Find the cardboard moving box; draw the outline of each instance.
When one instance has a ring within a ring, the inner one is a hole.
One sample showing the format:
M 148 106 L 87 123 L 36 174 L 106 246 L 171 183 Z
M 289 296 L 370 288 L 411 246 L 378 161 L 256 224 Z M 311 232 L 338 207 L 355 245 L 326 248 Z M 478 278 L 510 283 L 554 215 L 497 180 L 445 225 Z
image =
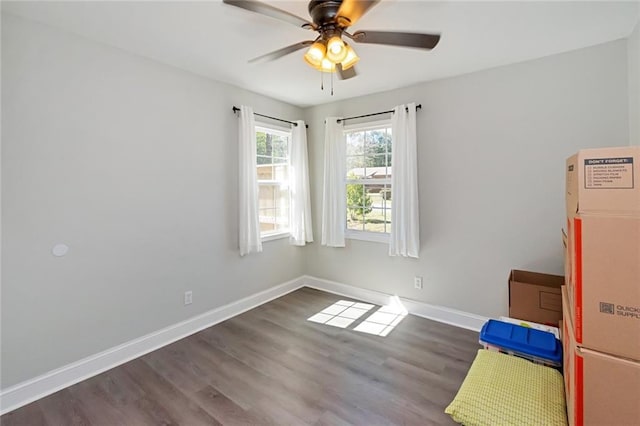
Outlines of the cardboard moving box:
M 563 288 L 563 309 L 565 313 L 563 324 L 564 377 L 569 426 L 600 425 L 640 425 L 640 362 L 619 358 L 581 347 L 576 342 L 572 330 L 566 289 Z
M 561 276 L 516 270 L 512 270 L 509 279 L 509 316 L 515 318 L 546 324 L 557 326 L 559 321 L 562 317 L 561 287 L 564 283 L 564 278 Z
M 566 160 L 566 201 L 567 217 L 572 217 L 578 214 L 591 213 L 640 214 L 640 147 L 620 147 L 618 148 L 603 148 L 582 150 Z
M 571 308 L 573 331 L 578 344 L 591 349 L 623 357 L 640 360 L 640 217 L 593 215 L 583 215 L 570 220 L 569 246 L 572 248 L 566 261 L 572 270 L 567 281 L 568 300 Z
M 565 286 L 571 281 L 571 261 L 570 251 L 568 235 L 563 228 L 562 231 L 562 240 L 564 252 L 564 264 Z

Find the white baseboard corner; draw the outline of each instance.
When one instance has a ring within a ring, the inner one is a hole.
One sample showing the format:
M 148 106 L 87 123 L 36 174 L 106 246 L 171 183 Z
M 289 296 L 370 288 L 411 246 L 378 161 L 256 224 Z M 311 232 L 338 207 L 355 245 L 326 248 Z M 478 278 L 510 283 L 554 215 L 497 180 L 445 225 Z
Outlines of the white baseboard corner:
M 400 300 L 409 313 L 418 316 L 459 327 L 479 332 L 483 324 L 489 319 L 486 317 L 446 307 L 433 305 L 410 299 L 400 297 Z M 352 298 L 361 300 L 380 305 L 389 303 L 391 295 L 377 291 L 365 289 L 332 281 L 309 276 L 304 276 L 302 279 L 305 286 Z
M 122 344 L 4 389 L 0 390 L 0 415 L 4 414 L 86 379 L 94 376 L 209 327 L 305 286 L 339 295 L 380 305 L 388 304 L 392 295 L 309 276 L 303 276 L 268 289 L 141 337 Z M 444 307 L 436 306 L 408 299 L 400 298 L 409 313 L 462 328 L 479 331 L 488 318 Z
M 300 277 L 228 304 L 122 344 L 48 372 L 36 377 L 9 387 L 0 391 L 0 416 L 16 409 L 81 381 L 89 378 L 207 328 L 293 291 L 303 286 L 302 278 Z

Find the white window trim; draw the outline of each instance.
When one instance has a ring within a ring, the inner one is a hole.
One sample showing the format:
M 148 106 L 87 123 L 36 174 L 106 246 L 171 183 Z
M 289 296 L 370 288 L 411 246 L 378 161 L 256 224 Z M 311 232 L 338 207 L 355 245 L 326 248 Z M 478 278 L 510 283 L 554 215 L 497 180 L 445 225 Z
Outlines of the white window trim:
M 384 233 L 364 231 L 349 229 L 346 228 L 346 222 L 345 225 L 345 238 L 347 239 L 381 243 L 389 244 L 390 232 Z M 343 129 L 344 133 L 362 130 L 377 130 L 391 127 L 391 118 L 373 121 L 347 125 L 343 125 Z M 350 183 L 362 183 L 355 180 L 347 179 L 345 176 L 344 183 L 345 186 Z M 384 179 L 384 182 L 379 182 L 381 183 L 390 185 L 392 179 Z
M 264 242 L 272 241 L 281 239 L 285 238 L 289 238 L 290 234 L 291 233 L 288 230 L 284 231 L 280 231 L 276 233 L 272 233 L 263 235 L 261 237 L 261 241 Z
M 364 231 L 350 229 L 345 230 L 345 238 L 355 240 L 359 240 L 372 242 L 385 243 L 389 244 L 390 233 L 384 233 Z
M 391 119 L 371 121 L 363 123 L 343 125 L 344 132 L 351 132 L 361 130 L 376 130 L 391 127 Z
M 290 142 L 292 137 L 292 129 L 284 126 L 276 125 L 262 121 L 256 121 L 255 128 L 255 132 L 261 131 L 270 133 L 281 136 L 288 137 Z M 264 242 L 272 241 L 291 237 L 289 229 L 285 229 L 274 232 L 263 234 L 261 231 L 261 241 Z M 258 182 L 258 185 L 263 184 L 272 184 L 281 183 L 278 181 L 266 181 Z M 288 164 L 290 167 L 290 158 Z
M 256 131 L 268 131 L 275 134 L 279 134 L 281 136 L 287 136 L 291 137 L 292 133 L 292 129 L 284 126 L 276 125 L 268 123 L 261 121 L 256 121 L 255 127 Z

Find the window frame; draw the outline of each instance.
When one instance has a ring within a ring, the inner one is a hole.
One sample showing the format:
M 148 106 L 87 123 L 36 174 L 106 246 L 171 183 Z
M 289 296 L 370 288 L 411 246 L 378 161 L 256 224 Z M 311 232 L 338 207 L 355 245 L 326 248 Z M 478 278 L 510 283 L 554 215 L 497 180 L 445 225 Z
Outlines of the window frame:
M 287 160 L 288 171 L 290 172 L 291 168 L 291 155 L 292 129 L 285 126 L 278 125 L 264 121 L 256 120 L 255 123 L 254 130 L 256 134 L 260 131 L 282 136 L 288 137 Z M 288 223 L 288 227 L 285 229 L 266 233 L 260 232 L 261 241 L 264 242 L 287 238 L 290 236 L 291 209 L 291 194 L 289 191 L 288 210 L 289 214 Z M 271 183 L 271 184 L 280 182 L 281 181 L 272 180 L 268 181 L 257 179 L 258 189 L 258 203 L 259 201 L 259 194 L 261 182 L 267 184 Z M 289 172 L 288 175 L 287 185 L 290 189 L 291 183 L 291 176 Z M 258 163 L 257 165 L 258 154 L 256 148 L 256 175 Z
M 346 216 L 345 217 L 345 238 L 347 239 L 383 243 L 389 243 L 390 237 L 390 232 L 375 232 L 350 229 L 347 227 Z M 378 120 L 346 125 L 343 126 L 343 134 L 345 138 L 345 145 L 346 143 L 346 134 L 357 131 L 377 130 L 391 128 L 392 119 L 388 118 L 389 119 Z M 382 183 L 392 189 L 391 184 L 391 178 L 386 178 Z M 345 189 L 348 184 L 357 182 L 350 180 L 345 175 L 344 180 Z M 392 133 L 391 143 L 393 144 L 393 135 Z M 345 152 L 345 162 L 348 157 Z

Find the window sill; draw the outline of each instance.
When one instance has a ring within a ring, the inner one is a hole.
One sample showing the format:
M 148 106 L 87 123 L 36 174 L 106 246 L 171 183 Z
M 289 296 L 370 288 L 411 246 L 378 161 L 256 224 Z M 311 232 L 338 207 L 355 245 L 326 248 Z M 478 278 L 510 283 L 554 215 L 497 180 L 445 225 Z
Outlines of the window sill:
M 288 231 L 284 231 L 286 232 L 281 232 L 262 236 L 261 239 L 262 242 L 266 242 L 285 238 L 288 238 L 290 234 Z
M 345 238 L 349 239 L 366 241 L 373 242 L 383 243 L 388 244 L 390 236 L 388 233 L 377 233 L 361 231 L 349 230 L 345 230 Z

